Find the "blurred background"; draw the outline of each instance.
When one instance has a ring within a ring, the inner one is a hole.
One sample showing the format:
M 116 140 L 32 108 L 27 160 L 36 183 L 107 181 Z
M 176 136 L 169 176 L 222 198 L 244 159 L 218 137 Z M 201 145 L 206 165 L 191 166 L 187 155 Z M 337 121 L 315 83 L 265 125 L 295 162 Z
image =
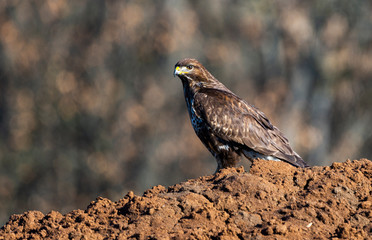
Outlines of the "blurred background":
M 196 136 L 189 121 L 180 80 L 173 77 L 174 64 L 182 58 L 191 57 L 199 59 L 213 75 L 240 96 L 266 113 L 270 120 L 284 132 L 294 149 L 311 165 L 329 165 L 333 162 L 364 157 L 371 158 L 372 148 L 372 6 L 370 1 L 347 0 L 287 1 L 262 0 L 240 1 L 86 1 L 32 1 L 2 0 L 0 7 L 0 226 L 6 222 L 10 214 L 32 210 L 65 212 L 79 208 L 85 209 L 89 202 L 100 196 L 116 201 L 131 190 L 140 195 L 145 189 L 160 184 L 167 186 L 192 178 L 214 173 L 217 163 Z

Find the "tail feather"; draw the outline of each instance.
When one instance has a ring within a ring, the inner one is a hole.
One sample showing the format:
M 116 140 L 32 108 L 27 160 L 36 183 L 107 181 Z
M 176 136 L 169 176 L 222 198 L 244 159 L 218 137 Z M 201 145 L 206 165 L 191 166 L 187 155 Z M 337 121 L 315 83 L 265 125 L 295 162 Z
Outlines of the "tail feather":
M 242 152 L 245 157 L 251 161 L 258 158 L 266 160 L 281 161 L 287 162 L 288 163 L 296 167 L 298 167 L 305 168 L 310 166 L 297 154 L 295 152 L 294 155 L 282 155 L 284 156 L 280 158 L 270 155 L 264 155 L 255 151 L 251 150 L 245 150 L 246 149 L 242 150 Z

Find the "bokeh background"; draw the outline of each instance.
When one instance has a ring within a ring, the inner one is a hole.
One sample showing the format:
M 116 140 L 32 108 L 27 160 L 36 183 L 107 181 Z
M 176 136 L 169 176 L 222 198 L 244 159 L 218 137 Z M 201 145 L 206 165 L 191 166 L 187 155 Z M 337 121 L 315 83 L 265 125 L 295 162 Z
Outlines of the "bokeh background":
M 328 165 L 335 161 L 365 157 L 371 158 L 372 148 L 372 8 L 371 1 L 353 0 L 282 1 L 276 0 L 222 1 L 86 1 L 41 1 L 1 0 L 0 8 L 0 226 L 6 222 L 10 214 L 32 210 L 65 212 L 78 208 L 84 208 L 99 195 L 115 201 L 124 196 L 129 189 L 139 194 L 149 187 L 160 184 L 168 186 L 190 178 L 213 173 L 217 163 L 199 141 L 192 129 L 187 113 L 180 80 L 172 75 L 175 62 L 186 57 L 197 58 L 220 80 L 237 94 L 262 110 L 288 137 L 294 149 L 312 165 Z

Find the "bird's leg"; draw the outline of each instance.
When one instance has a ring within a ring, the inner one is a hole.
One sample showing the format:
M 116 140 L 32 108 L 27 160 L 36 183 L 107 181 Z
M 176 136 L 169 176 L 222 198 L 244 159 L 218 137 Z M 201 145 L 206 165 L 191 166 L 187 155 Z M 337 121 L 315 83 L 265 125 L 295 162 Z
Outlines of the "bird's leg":
M 219 152 L 221 153 L 217 155 L 215 155 L 215 157 L 217 161 L 217 168 L 215 172 L 216 174 L 220 169 L 227 168 L 236 167 L 237 164 L 240 160 L 240 158 L 238 154 L 234 151 L 227 151 L 223 152 Z

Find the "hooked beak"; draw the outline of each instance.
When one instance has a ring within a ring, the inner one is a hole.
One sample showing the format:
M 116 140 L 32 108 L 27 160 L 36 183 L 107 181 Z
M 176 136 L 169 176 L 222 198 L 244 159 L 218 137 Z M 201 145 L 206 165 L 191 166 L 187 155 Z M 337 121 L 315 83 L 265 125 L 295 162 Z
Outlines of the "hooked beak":
M 176 66 L 173 74 L 175 78 L 176 74 L 177 75 L 183 74 L 182 73 L 181 69 L 178 65 L 177 68 Z
M 183 75 L 187 73 L 189 73 L 189 71 L 186 67 L 182 66 L 183 67 L 177 66 L 176 65 L 174 72 L 173 76 L 174 75 L 175 76 L 179 76 Z

